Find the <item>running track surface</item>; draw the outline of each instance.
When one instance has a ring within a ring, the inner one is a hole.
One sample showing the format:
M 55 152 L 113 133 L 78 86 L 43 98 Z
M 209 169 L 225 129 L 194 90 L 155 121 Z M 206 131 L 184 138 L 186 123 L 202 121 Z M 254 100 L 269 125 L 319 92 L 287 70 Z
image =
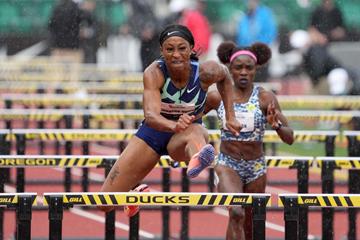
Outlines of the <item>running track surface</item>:
M 74 208 L 69 211 L 64 212 L 62 237 L 65 239 L 69 238 L 88 239 L 104 239 L 104 214 L 94 209 L 88 210 L 83 210 L 79 208 Z M 205 238 L 224 239 L 227 225 L 227 212 L 225 207 L 218 207 L 208 211 L 191 211 L 189 219 L 189 234 L 190 238 Z M 140 239 L 150 239 L 161 236 L 162 231 L 161 214 L 161 210 L 143 210 L 140 215 Z M 267 239 L 284 239 L 284 228 L 283 211 L 267 211 L 266 236 Z M 32 239 L 47 239 L 49 235 L 48 230 L 48 211 L 33 211 L 32 224 Z M 63 180 L 63 170 L 58 168 L 30 168 L 26 170 L 26 179 L 32 180 L 41 179 Z M 334 231 L 335 240 L 343 239 L 347 232 L 348 221 L 346 212 L 336 212 L 334 222 Z M 123 213 L 121 208 L 116 212 L 116 237 L 123 238 L 128 238 L 128 219 Z M 276 169 L 272 168 L 268 170 L 268 180 L 296 180 L 296 170 Z M 30 184 L 25 187 L 26 192 L 37 192 L 39 196 L 44 192 L 61 192 L 65 190 L 61 184 L 53 185 L 38 185 Z M 309 212 L 309 235 L 316 236 L 321 236 L 321 212 Z M 170 222 L 170 232 L 172 239 L 179 239 L 181 228 L 181 220 L 180 211 L 171 211 Z M 15 215 L 14 211 L 5 211 L 4 240 L 13 238 L 15 226 Z M 266 192 L 272 194 L 272 205 L 277 206 L 277 194 L 282 193 L 297 192 L 296 186 L 283 186 L 279 185 L 273 186 L 269 184 L 267 188 Z M 104 155 L 112 155 L 117 154 L 117 149 L 96 145 L 91 147 L 92 151 L 91 154 Z M 90 169 L 90 179 L 103 179 L 103 170 L 97 169 Z M 144 181 L 161 179 L 161 169 L 154 169 Z M 203 185 L 191 185 L 190 192 L 207 192 L 207 186 Z M 172 169 L 171 174 L 171 180 L 181 180 L 181 173 L 179 169 Z M 79 179 L 82 173 L 80 169 L 73 168 L 72 173 L 73 179 Z M 29 144 L 27 154 L 37 154 L 35 144 Z M 321 193 L 321 186 L 310 186 L 310 193 Z M 336 185 L 335 193 L 347 193 L 347 188 Z M 97 192 L 100 188 L 100 184 L 91 184 L 90 191 Z M 310 173 L 310 180 L 320 180 L 319 173 Z M 152 191 L 161 191 L 161 185 L 150 185 Z M 80 185 L 72 185 L 72 192 L 81 191 Z M 197 178 L 203 180 L 207 179 L 207 171 L 205 171 Z M 180 186 L 172 185 L 171 191 L 176 192 L 180 192 Z M 46 149 L 46 154 L 53 154 L 51 143 Z M 13 191 L 15 186 L 8 184 L 6 190 Z M 74 149 L 81 149 L 80 145 L 75 144 Z M 360 239 L 360 231 L 358 231 L 357 239 Z M 12 169 L 12 179 L 15 175 Z M 81 154 L 75 150 L 74 154 Z M 360 222 L 359 213 L 357 222 Z

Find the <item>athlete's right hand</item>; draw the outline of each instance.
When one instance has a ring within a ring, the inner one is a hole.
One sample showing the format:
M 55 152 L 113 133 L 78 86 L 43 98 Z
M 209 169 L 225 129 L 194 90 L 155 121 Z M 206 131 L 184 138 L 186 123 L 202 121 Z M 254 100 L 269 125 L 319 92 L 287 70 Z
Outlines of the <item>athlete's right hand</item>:
M 238 136 L 240 135 L 240 130 L 241 132 L 242 127 L 240 123 L 236 118 L 232 118 L 232 119 L 227 120 L 225 126 L 226 124 L 226 129 L 232 133 L 233 135 Z
M 174 132 L 178 133 L 183 131 L 190 126 L 195 119 L 195 116 L 191 115 L 191 116 L 187 114 L 182 114 L 177 121 L 175 127 Z

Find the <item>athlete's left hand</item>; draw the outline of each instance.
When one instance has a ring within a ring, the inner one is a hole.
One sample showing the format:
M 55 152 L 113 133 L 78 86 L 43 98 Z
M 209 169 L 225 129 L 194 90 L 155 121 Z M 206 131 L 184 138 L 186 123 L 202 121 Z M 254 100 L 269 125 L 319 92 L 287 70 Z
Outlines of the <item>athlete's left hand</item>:
M 267 122 L 270 124 L 273 129 L 275 129 L 279 127 L 279 121 L 280 123 L 279 116 L 280 112 L 276 107 L 275 109 L 275 104 L 273 100 L 268 106 L 267 109 L 267 114 L 266 119 L 267 117 Z
M 183 131 L 191 125 L 195 118 L 195 116 L 186 114 L 182 114 L 179 118 L 177 122 L 175 127 L 174 132 L 178 133 Z
M 226 129 L 232 133 L 233 135 L 238 136 L 240 135 L 241 125 L 237 119 L 236 118 L 232 118 L 228 120 L 227 119 L 225 126 L 226 124 Z

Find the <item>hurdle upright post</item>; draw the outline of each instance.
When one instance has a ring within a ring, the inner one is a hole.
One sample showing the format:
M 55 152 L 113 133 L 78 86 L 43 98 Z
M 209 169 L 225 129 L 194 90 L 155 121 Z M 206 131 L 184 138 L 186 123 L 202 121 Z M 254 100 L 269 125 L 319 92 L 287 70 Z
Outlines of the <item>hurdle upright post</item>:
M 162 233 L 163 239 L 169 239 L 170 237 L 169 224 L 170 226 L 170 207 L 168 206 L 162 206 L 162 222 L 163 220 Z M 162 171 L 162 188 L 163 192 L 170 192 L 170 177 L 171 171 L 170 173 L 170 168 L 163 168 Z
M 266 197 L 262 196 L 255 196 L 253 200 L 252 209 L 253 207 L 253 228 L 252 226 L 253 239 L 260 240 L 265 240 L 265 230 L 266 210 L 266 204 L 267 200 Z
M 49 199 L 49 216 L 48 214 L 49 222 L 49 239 L 52 240 L 61 240 L 62 238 L 62 228 L 63 210 L 64 206 L 63 205 L 63 197 L 61 196 L 50 196 Z
M 115 210 L 111 210 L 113 211 L 107 212 L 105 214 L 105 239 L 108 240 L 114 240 L 115 238 Z M 107 162 L 105 166 L 105 179 L 108 175 L 113 165 L 113 163 Z
M 130 217 L 129 222 L 130 227 L 129 232 L 129 240 L 139 240 L 139 231 L 140 217 L 140 213 L 138 212 L 137 214 L 132 217 Z
M 89 169 L 87 168 L 83 168 L 82 171 L 82 188 L 84 192 L 88 192 L 89 186 Z M 85 129 L 89 129 L 90 123 L 90 117 L 88 114 L 84 114 L 83 119 L 83 128 Z M 88 155 L 90 154 L 89 147 L 89 142 L 87 141 L 83 141 L 82 144 L 83 155 Z
M 11 145 L 10 141 L 7 141 L 6 139 L 8 131 L 7 131 L 3 133 L 1 131 L 0 136 L 0 154 L 4 155 L 8 155 L 10 152 Z M 9 181 L 10 176 L 9 173 L 10 173 L 9 168 L 0 168 L 0 193 L 4 193 L 5 191 L 4 186 L 5 188 L 5 183 Z M 3 240 L 3 236 L 4 228 L 3 230 L 4 222 L 4 208 L 1 208 L 0 206 L 0 240 Z
M 322 192 L 325 193 L 334 193 L 334 169 L 336 168 L 336 164 L 332 161 L 324 161 L 321 167 Z M 322 208 L 322 236 L 326 239 L 332 240 L 333 238 L 333 227 L 334 209 L 332 208 Z
M 25 170 L 22 166 L 22 168 L 17 168 L 16 170 L 17 174 L 16 179 L 16 191 L 19 192 L 24 192 L 25 190 Z M 26 149 L 26 138 L 25 134 L 16 134 L 16 150 L 18 155 L 25 155 Z
M 297 169 L 298 188 L 298 192 L 301 193 L 308 193 L 309 181 L 309 162 L 307 161 L 297 161 L 296 165 Z M 302 226 L 299 230 L 299 239 L 302 240 L 306 240 L 308 237 L 308 208 L 300 206 L 299 209 L 299 225 Z
M 31 196 L 19 196 L 19 201 L 18 205 L 16 209 L 17 225 L 17 232 L 16 230 L 17 235 L 17 239 L 22 240 L 28 239 L 30 240 L 31 238 L 31 227 L 32 211 L 32 207 L 33 197 Z
M 332 162 L 324 162 L 321 168 L 322 191 L 322 193 L 334 193 L 334 170 L 337 166 Z M 334 208 L 322 208 L 322 235 L 324 239 L 333 240 L 333 228 Z M 325 146 L 326 156 L 334 156 L 335 150 L 335 140 L 336 136 L 326 136 L 325 142 Z
M 349 172 L 349 176 L 348 185 L 349 193 L 357 194 L 360 193 L 360 170 L 350 169 Z M 357 221 L 357 217 L 358 209 L 354 208 L 349 208 L 348 211 L 349 226 L 348 233 L 348 240 L 356 240 L 357 230 L 356 232 Z M 356 156 L 360 156 L 359 141 L 357 141 L 356 136 L 347 136 L 348 142 L 348 155 L 352 157 Z
M 188 226 L 189 222 L 189 214 L 190 210 L 189 206 L 182 206 L 181 209 L 181 226 L 180 239 L 184 240 L 188 240 L 189 238 L 189 230 Z M 182 192 L 189 192 L 190 188 L 189 178 L 187 176 L 187 168 L 183 168 L 182 171 Z
M 12 107 L 12 100 L 8 99 L 5 99 L 5 108 L 7 109 L 11 109 Z M 6 120 L 6 128 L 8 129 L 12 129 L 12 121 L 10 120 Z
M 64 187 L 66 192 L 71 192 L 72 177 L 71 174 L 71 168 L 66 168 L 65 170 L 65 174 Z M 73 125 L 73 116 L 69 115 L 65 115 L 64 117 L 65 121 L 65 128 L 70 129 L 72 129 Z M 68 155 L 72 155 L 72 149 L 73 143 L 70 141 L 66 141 L 65 144 L 65 154 Z
M 298 224 L 299 210 L 298 206 L 297 199 L 296 197 L 288 197 L 284 199 L 284 210 L 285 230 L 285 239 L 288 240 L 297 240 L 298 238 Z

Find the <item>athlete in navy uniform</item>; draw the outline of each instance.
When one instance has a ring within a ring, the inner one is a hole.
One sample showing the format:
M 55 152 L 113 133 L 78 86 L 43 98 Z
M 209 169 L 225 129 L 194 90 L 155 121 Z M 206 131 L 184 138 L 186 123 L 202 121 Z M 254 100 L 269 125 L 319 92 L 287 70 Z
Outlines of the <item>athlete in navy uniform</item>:
M 145 118 L 137 132 L 111 170 L 102 187 L 101 192 L 125 192 L 134 188 L 156 166 L 161 155 L 168 155 L 176 161 L 184 161 L 189 163 L 187 174 L 190 178 L 196 177 L 199 173 L 213 162 L 215 155 L 215 150 L 208 142 L 208 132 L 202 125 L 201 117 L 203 112 L 209 86 L 216 83 L 224 103 L 226 111 L 226 127 L 235 135 L 239 135 L 240 125 L 236 119 L 232 105 L 232 83 L 230 75 L 226 67 L 214 61 L 207 61 L 200 64 L 195 52 L 193 51 L 194 41 L 192 34 L 187 27 L 180 25 L 169 25 L 161 32 L 159 38 L 161 53 L 161 58 L 153 63 L 144 71 L 143 80 L 144 86 L 143 101 Z M 107 211 L 113 209 L 105 206 L 103 210 Z M 138 208 L 130 212 L 138 212 Z

